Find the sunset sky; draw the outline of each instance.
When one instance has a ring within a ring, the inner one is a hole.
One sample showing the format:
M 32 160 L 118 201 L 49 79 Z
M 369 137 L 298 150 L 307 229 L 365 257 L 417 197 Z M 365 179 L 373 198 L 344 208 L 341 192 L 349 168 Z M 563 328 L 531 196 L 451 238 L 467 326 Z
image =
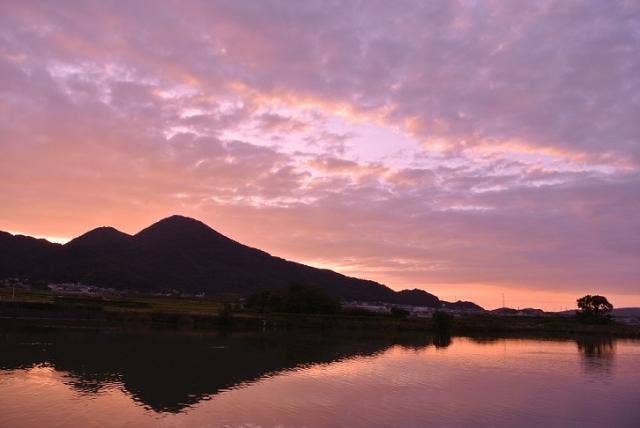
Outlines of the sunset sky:
M 131 234 L 172 213 L 196 217 L 230 238 L 289 259 L 381 282 L 394 289 L 422 288 L 448 300 L 469 299 L 489 308 L 501 306 L 503 292 L 508 306 L 531 306 L 555 310 L 574 307 L 576 297 L 595 292 L 607 295 L 615 306 L 640 306 L 640 3 L 636 1 L 350 1 L 346 2 L 284 1 L 112 1 L 0 1 L 0 230 L 65 241 L 97 226 L 110 225 Z

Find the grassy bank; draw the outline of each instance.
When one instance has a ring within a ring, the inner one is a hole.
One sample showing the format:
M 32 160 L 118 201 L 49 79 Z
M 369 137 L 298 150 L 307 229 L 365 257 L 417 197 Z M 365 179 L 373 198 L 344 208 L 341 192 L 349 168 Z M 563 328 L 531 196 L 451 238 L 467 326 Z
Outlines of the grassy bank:
M 310 314 L 257 313 L 242 309 L 239 305 L 203 298 L 173 297 L 137 295 L 133 296 L 96 296 L 57 294 L 49 291 L 13 290 L 0 288 L 0 322 L 5 325 L 86 328 L 149 328 L 197 330 L 228 328 L 243 330 L 268 330 L 313 329 L 327 331 L 360 331 L 383 332 L 419 331 L 432 332 L 438 330 L 432 318 L 402 318 L 389 315 L 372 315 L 341 313 L 328 315 Z M 527 334 L 570 335 L 594 334 L 621 337 L 640 337 L 640 327 L 612 323 L 603 325 L 585 324 L 571 317 L 526 317 L 498 316 L 485 314 L 456 317 L 451 319 L 447 329 L 449 333 L 457 335 Z

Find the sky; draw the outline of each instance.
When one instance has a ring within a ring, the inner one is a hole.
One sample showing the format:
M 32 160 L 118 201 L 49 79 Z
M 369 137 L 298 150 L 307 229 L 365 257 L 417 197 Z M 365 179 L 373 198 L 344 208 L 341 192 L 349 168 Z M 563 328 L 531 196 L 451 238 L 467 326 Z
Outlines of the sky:
M 103 224 L 131 234 L 172 213 L 195 217 L 233 239 L 292 260 L 382 282 L 394 289 L 421 288 L 449 300 L 472 300 L 488 308 L 507 306 L 552 309 L 575 308 L 575 299 L 587 293 L 605 294 L 617 306 L 640 306 L 640 3 L 636 1 L 272 1 L 0 1 L 0 230 L 64 241 Z

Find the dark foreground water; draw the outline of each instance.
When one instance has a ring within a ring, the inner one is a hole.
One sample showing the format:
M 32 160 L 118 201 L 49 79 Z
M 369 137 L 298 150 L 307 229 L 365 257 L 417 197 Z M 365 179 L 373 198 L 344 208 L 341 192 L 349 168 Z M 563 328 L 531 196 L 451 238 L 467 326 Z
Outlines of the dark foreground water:
M 557 426 L 640 427 L 640 341 L 580 339 L 569 340 L 491 339 L 407 337 L 390 339 L 326 337 L 314 332 L 303 335 L 207 335 L 156 333 L 134 334 L 59 332 L 42 333 L 8 332 L 0 333 L 0 427 L 112 427 L 310 426 L 386 427 L 437 426 Z

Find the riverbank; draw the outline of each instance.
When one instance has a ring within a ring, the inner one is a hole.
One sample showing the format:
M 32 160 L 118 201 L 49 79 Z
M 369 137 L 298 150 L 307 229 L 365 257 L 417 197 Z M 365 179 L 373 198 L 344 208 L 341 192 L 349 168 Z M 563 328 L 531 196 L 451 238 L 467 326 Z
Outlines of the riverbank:
M 444 326 L 430 318 L 401 317 L 385 314 L 355 314 L 347 312 L 327 315 L 316 314 L 257 313 L 246 310 L 239 305 L 229 302 L 183 297 L 147 296 L 107 296 L 61 295 L 44 291 L 19 290 L 15 293 L 11 290 L 0 290 L 0 324 L 10 327 L 37 326 L 44 327 L 129 329 L 136 328 L 191 330 L 207 330 L 230 329 L 251 331 L 307 329 L 327 331 L 399 332 L 408 331 L 438 332 L 445 329 L 448 334 L 459 335 L 555 335 L 560 336 L 583 335 L 602 335 L 635 338 L 640 337 L 640 327 L 615 323 L 603 324 L 584 324 L 574 317 L 560 316 L 507 316 L 488 314 L 470 314 L 448 318 Z

